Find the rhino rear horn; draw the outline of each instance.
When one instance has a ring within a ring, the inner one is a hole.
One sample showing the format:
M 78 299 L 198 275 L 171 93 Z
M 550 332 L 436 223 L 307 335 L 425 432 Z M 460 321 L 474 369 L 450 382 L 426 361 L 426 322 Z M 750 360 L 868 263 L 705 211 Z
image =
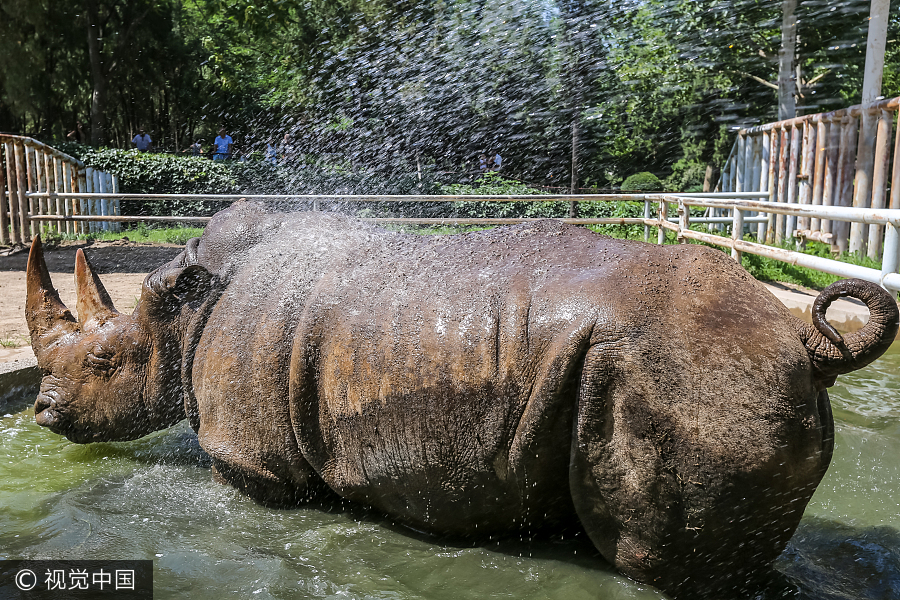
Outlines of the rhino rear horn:
M 93 319 L 102 320 L 118 314 L 108 293 L 99 278 L 94 272 L 83 251 L 78 248 L 75 264 L 75 281 L 77 302 L 76 307 L 79 319 L 83 323 Z
M 51 331 L 61 330 L 63 331 L 74 330 L 75 320 L 68 308 L 61 301 L 57 292 L 54 288 L 44 258 L 40 236 L 34 238 L 29 255 L 26 271 L 26 284 L 27 294 L 26 299 L 25 314 L 32 340 L 32 344 L 36 350 L 48 341 L 47 337 Z

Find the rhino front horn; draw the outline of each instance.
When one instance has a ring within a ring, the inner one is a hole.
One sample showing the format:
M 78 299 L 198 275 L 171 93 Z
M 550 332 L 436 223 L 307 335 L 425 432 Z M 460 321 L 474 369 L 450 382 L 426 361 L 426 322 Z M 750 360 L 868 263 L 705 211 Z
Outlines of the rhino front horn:
M 75 281 L 77 302 L 76 308 L 80 322 L 83 324 L 90 320 L 104 320 L 118 314 L 108 293 L 99 278 L 93 271 L 83 251 L 79 248 L 76 253 L 75 270 Z
M 47 340 L 48 335 L 57 330 L 61 333 L 74 328 L 75 320 L 67 307 L 62 303 L 57 292 L 54 288 L 44 258 L 40 236 L 35 236 L 29 255 L 26 272 L 26 283 L 27 293 L 25 314 L 32 340 L 32 344 L 36 352 Z

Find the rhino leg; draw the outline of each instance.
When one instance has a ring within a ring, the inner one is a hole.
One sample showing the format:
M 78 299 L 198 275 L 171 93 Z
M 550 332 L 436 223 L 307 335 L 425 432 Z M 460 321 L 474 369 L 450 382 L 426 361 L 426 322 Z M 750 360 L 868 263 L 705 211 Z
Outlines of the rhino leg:
M 277 476 L 267 469 L 234 464 L 213 458 L 212 470 L 213 478 L 217 482 L 235 487 L 261 505 L 274 508 L 292 508 L 314 499 L 320 499 L 331 494 L 330 491 L 311 469 L 307 469 L 306 480 L 302 485 L 297 482 L 296 477 L 289 478 Z
M 762 393 L 760 400 L 713 397 L 712 393 L 686 386 L 677 366 L 668 363 L 653 371 L 644 353 L 620 345 L 612 349 L 592 345 L 585 362 L 574 427 L 570 468 L 570 491 L 580 520 L 600 553 L 621 572 L 655 586 L 678 598 L 729 598 L 758 588 L 772 573 L 770 566 L 795 531 L 804 509 L 828 465 L 833 439 L 828 398 L 800 385 L 802 398 Z M 767 410 L 766 402 L 777 406 Z

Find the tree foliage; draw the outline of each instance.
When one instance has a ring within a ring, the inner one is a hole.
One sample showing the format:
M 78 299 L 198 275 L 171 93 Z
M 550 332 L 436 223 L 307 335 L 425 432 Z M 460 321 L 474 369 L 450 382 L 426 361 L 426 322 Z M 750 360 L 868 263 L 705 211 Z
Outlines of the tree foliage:
M 430 189 L 432 180 L 471 185 L 478 152 L 500 151 L 505 172 L 537 185 L 569 189 L 573 158 L 578 162 L 576 188 L 617 186 L 634 173 L 650 171 L 670 189 L 687 190 L 702 184 L 707 165 L 720 165 L 728 155 L 736 128 L 775 120 L 781 3 L 758 0 L 653 0 L 615 3 L 597 0 L 418 0 L 190 0 L 73 0 L 0 0 L 0 130 L 29 134 L 58 144 L 83 121 L 84 142 L 126 149 L 138 126 L 144 126 L 159 148 L 178 153 L 197 137 L 209 143 L 220 125 L 228 128 L 242 154 L 259 153 L 266 142 L 290 134 L 297 161 L 268 178 L 237 174 L 236 181 L 276 189 L 333 190 Z M 866 42 L 868 5 L 867 0 L 799 1 L 797 106 L 800 113 L 833 110 L 859 101 Z M 900 13 L 892 13 L 883 95 L 900 96 Z

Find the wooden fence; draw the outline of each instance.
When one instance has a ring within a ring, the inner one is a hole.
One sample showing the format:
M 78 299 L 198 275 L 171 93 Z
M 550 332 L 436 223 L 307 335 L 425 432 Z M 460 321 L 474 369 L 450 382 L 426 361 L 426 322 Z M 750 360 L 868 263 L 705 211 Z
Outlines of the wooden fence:
M 831 112 L 814 114 L 740 130 L 719 182 L 718 190 L 724 192 L 768 191 L 768 201 L 796 204 L 866 208 L 900 208 L 900 140 L 900 128 L 895 126 L 900 101 L 899 97 L 876 102 L 865 110 L 859 105 Z M 779 244 L 792 238 L 825 242 L 839 250 L 863 253 L 876 260 L 881 256 L 884 233 L 883 226 L 786 215 L 770 215 L 769 221 L 757 225 L 757 240 Z M 894 158 L 891 168 L 891 145 Z
M 80 161 L 32 138 L 5 134 L 0 134 L 0 244 L 25 243 L 38 233 L 42 225 L 52 227 L 59 233 L 83 233 L 99 229 L 117 228 L 119 224 L 106 222 L 56 221 L 32 220 L 34 216 L 56 215 L 61 217 L 85 215 L 119 215 L 119 201 L 49 197 L 34 197 L 29 194 L 118 192 L 118 181 L 115 176 L 90 168 Z

